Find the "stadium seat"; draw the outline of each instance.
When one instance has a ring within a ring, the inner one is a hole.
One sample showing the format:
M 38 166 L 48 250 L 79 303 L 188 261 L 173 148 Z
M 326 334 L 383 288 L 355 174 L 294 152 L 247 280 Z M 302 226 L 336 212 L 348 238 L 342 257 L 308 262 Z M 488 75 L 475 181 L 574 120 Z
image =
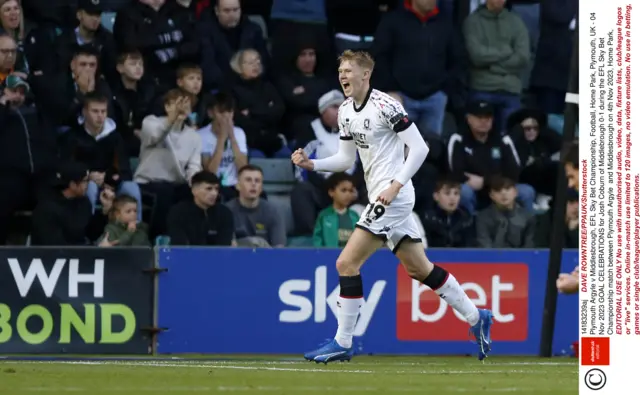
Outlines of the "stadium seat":
M 104 28 L 110 32 L 113 32 L 113 28 L 115 23 L 116 13 L 114 12 L 103 12 L 101 16 L 101 23 Z
M 449 137 L 457 132 L 458 126 L 457 128 L 457 123 L 454 115 L 450 112 L 446 112 L 443 122 L 442 137 L 444 141 L 448 141 Z
M 247 18 L 252 22 L 253 22 L 259 26 L 262 32 L 263 36 L 263 38 L 267 39 L 268 37 L 268 32 L 267 25 L 264 19 L 261 15 L 248 15 Z
M 268 199 L 269 202 L 275 205 L 278 210 L 280 215 L 285 219 L 285 223 L 287 235 L 293 234 L 294 228 L 294 223 L 293 214 L 290 202 L 290 195 L 283 195 L 275 194 L 269 196 Z
M 269 196 L 269 200 L 271 200 L 271 194 L 288 194 L 292 189 L 296 181 L 294 175 L 293 166 L 290 159 L 250 158 L 250 163 L 260 167 L 263 171 L 264 176 L 263 185 L 263 189 Z

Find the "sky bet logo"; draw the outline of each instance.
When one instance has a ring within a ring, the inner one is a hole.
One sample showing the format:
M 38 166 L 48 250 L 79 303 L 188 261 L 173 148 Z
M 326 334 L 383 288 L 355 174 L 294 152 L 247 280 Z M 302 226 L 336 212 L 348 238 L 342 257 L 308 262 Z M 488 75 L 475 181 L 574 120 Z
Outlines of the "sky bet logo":
M 313 317 L 314 322 L 319 323 L 325 322 L 327 318 L 327 305 L 335 317 L 337 313 L 337 298 L 339 294 L 339 286 L 335 287 L 329 294 L 327 290 L 327 266 L 320 266 L 316 268 L 314 281 L 303 279 L 294 279 L 284 282 L 279 288 L 278 295 L 282 303 L 293 308 L 281 311 L 279 315 L 279 321 L 285 323 L 300 323 L 309 320 Z M 374 283 L 369 292 L 365 296 L 363 304 L 360 310 L 360 316 L 355 329 L 354 336 L 361 336 L 366 332 L 386 285 L 386 281 L 380 280 Z M 312 283 L 314 287 L 314 293 L 310 294 Z
M 454 275 L 472 301 L 480 308 L 487 308 L 493 311 L 495 324 L 492 329 L 492 339 L 502 341 L 523 341 L 527 339 L 528 316 L 528 266 L 523 264 L 438 264 Z M 397 336 L 398 340 L 417 341 L 451 341 L 468 340 L 468 325 L 461 315 L 448 306 L 447 302 L 424 285 L 409 278 L 406 274 L 403 267 L 399 264 L 397 273 L 398 277 L 397 304 Z

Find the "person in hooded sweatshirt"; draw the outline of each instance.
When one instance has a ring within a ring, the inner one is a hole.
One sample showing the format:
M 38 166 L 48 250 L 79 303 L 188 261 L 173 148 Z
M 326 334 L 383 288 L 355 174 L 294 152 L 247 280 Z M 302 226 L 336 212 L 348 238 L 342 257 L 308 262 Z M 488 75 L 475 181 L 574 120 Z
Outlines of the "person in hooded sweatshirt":
M 31 244 L 38 246 L 79 246 L 88 245 L 98 239 L 107 222 L 107 214 L 111 208 L 115 195 L 105 190 L 100 196 L 102 210 L 92 214 L 92 207 L 86 195 L 89 178 L 89 169 L 81 163 L 70 161 L 58 166 L 54 185 L 56 190 L 49 199 L 41 200 L 33 211 L 32 218 Z M 107 247 L 114 244 L 105 239 L 98 244 L 102 247 Z
M 108 173 L 112 180 L 116 179 L 116 191 L 118 195 L 125 194 L 130 196 L 138 201 L 138 220 L 141 220 L 142 213 L 141 206 L 141 194 L 139 186 L 132 179 L 132 174 L 124 141 L 117 129 L 117 125 L 112 119 L 107 117 L 108 98 L 98 92 L 90 92 L 84 98 L 81 123 L 59 137 L 60 157 L 66 160 L 72 159 L 86 165 L 90 171 L 87 194 L 94 211 L 99 197 L 99 193 L 105 184 L 105 177 Z
M 219 192 L 220 182 L 216 175 L 205 170 L 197 173 L 193 176 L 191 189 L 193 196 L 193 200 L 186 200 L 177 204 L 170 210 L 167 222 L 168 233 L 171 245 L 210 246 L 231 246 L 234 238 L 234 221 L 232 211 L 222 204 L 216 204 Z

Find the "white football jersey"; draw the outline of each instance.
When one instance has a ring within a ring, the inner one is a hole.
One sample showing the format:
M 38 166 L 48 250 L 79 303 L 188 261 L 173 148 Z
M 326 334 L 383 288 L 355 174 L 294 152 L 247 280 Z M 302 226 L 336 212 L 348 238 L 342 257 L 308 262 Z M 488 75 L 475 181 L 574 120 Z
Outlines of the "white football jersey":
M 367 95 L 363 104 L 357 109 L 352 98 L 348 98 L 339 108 L 338 120 L 341 140 L 353 140 L 356 146 L 363 166 L 365 179 L 370 201 L 374 202 L 381 192 L 388 188 L 402 168 L 405 161 L 405 144 L 397 134 L 411 125 L 408 116 L 403 107 L 399 102 L 387 94 L 372 88 Z M 398 196 L 409 197 L 415 201 L 415 194 L 411 180 L 401 190 Z

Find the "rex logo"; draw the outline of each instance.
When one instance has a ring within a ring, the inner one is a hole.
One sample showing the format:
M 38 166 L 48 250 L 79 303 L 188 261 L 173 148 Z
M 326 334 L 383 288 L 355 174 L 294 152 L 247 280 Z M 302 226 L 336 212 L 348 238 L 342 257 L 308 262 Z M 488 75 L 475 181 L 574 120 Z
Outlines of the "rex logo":
M 282 310 L 279 315 L 279 321 L 285 323 L 299 323 L 308 321 L 313 317 L 314 322 L 319 323 L 325 322 L 327 318 L 327 305 L 335 317 L 337 313 L 337 299 L 340 289 L 338 285 L 329 294 L 327 290 L 327 266 L 318 266 L 315 271 L 314 281 L 306 279 L 291 279 L 281 284 L 278 291 L 280 301 L 293 309 Z M 374 284 L 367 296 L 366 293 L 355 330 L 354 336 L 361 336 L 365 333 L 386 285 L 386 281 L 378 280 Z M 314 284 L 313 294 L 308 294 Z

